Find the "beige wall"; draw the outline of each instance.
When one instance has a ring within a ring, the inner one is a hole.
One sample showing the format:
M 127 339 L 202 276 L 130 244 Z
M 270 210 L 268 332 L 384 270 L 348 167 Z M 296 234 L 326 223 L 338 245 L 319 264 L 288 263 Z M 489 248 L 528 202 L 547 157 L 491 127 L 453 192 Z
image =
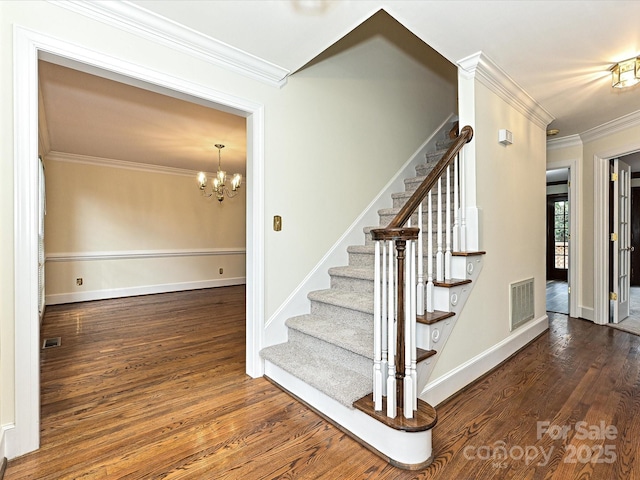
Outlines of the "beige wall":
M 481 231 L 479 241 L 480 249 L 486 251 L 483 268 L 432 374 L 431 378 L 436 379 L 473 358 L 486 352 L 518 331 L 510 332 L 509 307 L 509 284 L 534 277 L 535 286 L 535 320 L 546 316 L 545 299 L 545 130 L 532 122 L 477 80 L 469 80 L 475 91 L 475 106 L 474 129 L 477 205 L 480 211 Z M 513 144 L 506 147 L 497 142 L 499 129 L 507 129 L 513 132 Z
M 455 67 L 416 50 L 420 43 L 393 32 L 389 34 L 364 36 L 362 41 L 293 75 L 285 87 L 277 88 L 229 71 L 183 53 L 79 15 L 47 2 L 0 2 L 0 106 L 0 229 L 2 233 L 0 244 L 0 424 L 7 425 L 14 421 L 14 286 L 13 263 L 14 194 L 13 187 L 13 60 L 12 25 L 17 24 L 79 46 L 219 91 L 264 106 L 265 236 L 265 311 L 257 314 L 263 320 L 277 309 L 389 179 L 422 143 L 456 107 Z M 271 231 L 271 220 L 274 215 L 283 216 L 282 232 Z M 76 272 L 60 272 L 65 282 L 75 278 Z M 437 72 L 425 65 L 425 61 L 435 62 Z M 62 248 L 58 240 L 52 240 L 51 249 Z M 160 245 L 161 239 L 149 238 L 150 245 Z M 125 248 L 125 238 L 115 238 L 120 243 Z M 95 248 L 102 244 L 95 238 Z
M 195 183 L 195 174 L 160 173 L 151 169 L 118 168 L 66 160 L 64 155 L 55 154 L 56 161 L 45 157 L 46 177 L 47 211 L 45 224 L 46 292 L 48 304 L 145 292 L 169 291 L 194 285 L 213 286 L 225 283 L 243 283 L 245 275 L 245 258 L 243 252 L 245 248 L 245 188 L 241 188 L 236 196 L 220 202 L 202 197 Z M 76 285 L 76 278 L 83 278 L 83 286 Z

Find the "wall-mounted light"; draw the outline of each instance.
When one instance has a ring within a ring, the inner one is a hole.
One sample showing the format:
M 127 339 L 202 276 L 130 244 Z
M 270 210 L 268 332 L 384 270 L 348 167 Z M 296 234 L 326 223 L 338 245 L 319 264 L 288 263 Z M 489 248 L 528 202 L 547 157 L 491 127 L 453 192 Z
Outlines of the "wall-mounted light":
M 611 68 L 612 76 L 612 87 L 617 88 L 621 88 L 630 87 L 640 82 L 640 56 L 617 63 Z

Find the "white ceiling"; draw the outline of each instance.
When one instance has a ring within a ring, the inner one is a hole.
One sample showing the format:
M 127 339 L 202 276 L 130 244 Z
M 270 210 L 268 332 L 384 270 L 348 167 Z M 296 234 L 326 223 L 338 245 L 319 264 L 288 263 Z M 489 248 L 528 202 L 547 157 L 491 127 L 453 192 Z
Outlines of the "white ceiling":
M 135 0 L 133 3 L 294 72 L 373 14 L 382 8 L 429 45 L 453 63 L 479 51 L 483 52 L 557 119 L 550 126 L 560 129 L 560 137 L 580 133 L 640 109 L 640 86 L 624 91 L 611 89 L 608 70 L 616 62 L 640 54 L 640 4 L 637 0 L 621 1 L 608 0 L 594 1 L 487 0 L 443 1 L 389 0 L 385 1 L 350 0 L 292 0 L 196 1 Z
M 246 119 L 217 110 L 46 62 L 39 61 L 39 83 L 46 121 L 40 120 L 41 128 L 47 128 L 50 151 L 191 170 L 216 172 L 219 154 L 213 144 L 220 143 L 226 146 L 221 152 L 222 167 L 230 173 L 245 173 L 246 157 Z
M 580 133 L 623 116 L 640 110 L 640 85 L 626 90 L 611 89 L 609 71 L 612 63 L 640 54 L 640 1 L 574 1 L 482 0 L 450 1 L 291 0 L 197 1 L 136 0 L 129 3 L 235 47 L 294 73 L 382 8 L 416 35 L 453 63 L 479 51 L 488 56 L 555 118 L 550 127 L 560 129 L 559 137 Z M 227 144 L 222 154 L 223 169 L 244 173 L 246 132 L 244 119 L 208 108 L 47 63 L 41 62 L 40 84 L 51 150 L 61 152 L 200 170 L 215 171 L 217 158 L 213 143 Z

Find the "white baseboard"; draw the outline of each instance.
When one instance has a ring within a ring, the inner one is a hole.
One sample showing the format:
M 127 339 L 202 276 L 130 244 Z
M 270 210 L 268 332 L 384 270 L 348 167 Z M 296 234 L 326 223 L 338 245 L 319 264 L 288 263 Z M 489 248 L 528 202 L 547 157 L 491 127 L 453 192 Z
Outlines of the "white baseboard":
M 471 359 L 444 375 L 428 383 L 420 396 L 424 400 L 434 406 L 439 404 L 491 370 L 537 337 L 549 328 L 549 320 L 546 314 L 536 320 L 531 321 L 516 330 L 506 338 L 492 347 Z
M 0 426 L 0 457 L 4 457 L 8 459 L 15 457 L 12 453 L 11 443 L 10 438 L 12 435 L 12 433 L 15 429 L 15 425 L 12 423 L 8 424 Z
M 213 279 L 201 281 L 142 286 L 122 288 L 98 290 L 79 292 L 46 295 L 45 300 L 47 305 L 51 305 L 116 298 L 153 294 L 210 288 L 237 285 L 241 285 L 246 283 L 246 277 L 234 277 L 236 278 Z
M 579 317 L 593 322 L 595 317 L 594 309 L 589 307 L 580 306 L 579 309 Z

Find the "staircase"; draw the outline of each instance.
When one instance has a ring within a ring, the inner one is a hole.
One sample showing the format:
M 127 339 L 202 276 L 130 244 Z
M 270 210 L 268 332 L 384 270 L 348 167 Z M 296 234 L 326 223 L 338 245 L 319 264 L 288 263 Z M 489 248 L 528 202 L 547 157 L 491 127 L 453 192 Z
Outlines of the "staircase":
M 310 313 L 287 319 L 288 341 L 262 349 L 261 355 L 265 362 L 265 374 L 269 379 L 309 405 L 340 428 L 394 465 L 409 469 L 423 468 L 431 462 L 431 430 L 437 419 L 435 409 L 418 398 L 447 339 L 481 269 L 483 252 L 452 252 L 452 234 L 460 244 L 460 225 L 454 226 L 458 215 L 453 212 L 465 209 L 458 200 L 465 197 L 456 187 L 461 181 L 447 169 L 443 187 L 429 188 L 419 202 L 428 214 L 420 217 L 412 212 L 406 213 L 408 228 L 397 226 L 413 235 L 418 229 L 409 226 L 421 223 L 420 239 L 408 240 L 412 254 L 423 258 L 407 261 L 407 268 L 415 276 L 409 297 L 417 307 L 406 306 L 412 321 L 406 324 L 410 332 L 408 354 L 405 360 L 403 347 L 393 348 L 397 336 L 404 338 L 404 330 L 395 331 L 396 326 L 404 327 L 404 322 L 394 321 L 395 317 L 404 318 L 402 295 L 396 301 L 389 295 L 392 315 L 386 314 L 385 299 L 391 289 L 384 268 L 376 265 L 391 247 L 398 237 L 381 227 L 396 223 L 412 196 L 438 171 L 453 149 L 462 147 L 463 141 L 451 138 L 450 131 L 457 130 L 457 125 L 445 130 L 436 151 L 426 155 L 425 163 L 416 168 L 416 177 L 405 179 L 405 191 L 392 194 L 392 207 L 379 210 L 380 226 L 364 228 L 364 244 L 348 247 L 349 265 L 329 268 L 330 288 L 309 292 Z M 392 269 L 400 262 L 391 258 Z M 394 351 L 403 351 L 403 356 L 393 355 Z M 397 398 L 394 391 L 402 384 Z M 450 232 L 444 232 L 445 223 Z M 428 215 L 429 206 L 434 214 Z M 396 278 L 406 278 L 401 273 Z

